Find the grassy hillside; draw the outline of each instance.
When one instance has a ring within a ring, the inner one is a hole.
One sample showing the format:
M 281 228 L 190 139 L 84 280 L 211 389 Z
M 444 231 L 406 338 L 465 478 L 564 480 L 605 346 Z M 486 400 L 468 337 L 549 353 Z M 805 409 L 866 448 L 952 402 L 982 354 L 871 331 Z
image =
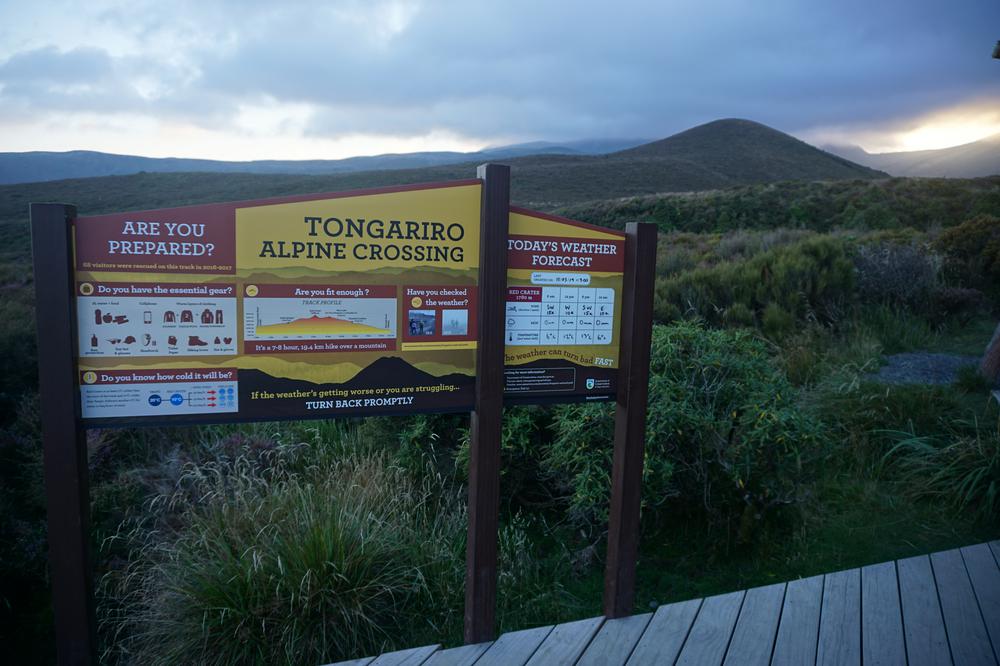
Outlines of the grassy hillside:
M 744 184 L 790 180 L 868 179 L 885 175 L 812 147 L 785 134 L 750 121 L 726 120 L 706 124 L 663 140 L 608 155 L 535 155 L 502 160 L 512 166 L 512 197 L 516 203 L 539 206 L 562 205 L 580 201 L 663 192 L 700 191 Z M 22 214 L 28 201 L 62 201 L 77 204 L 83 214 L 202 202 L 468 178 L 475 175 L 475 162 L 421 168 L 358 172 L 318 176 L 202 173 L 141 174 L 0 186 L 0 220 Z
M 724 119 L 704 124 L 665 139 L 619 152 L 610 157 L 625 161 L 646 160 L 654 170 L 656 163 L 667 161 L 680 173 L 688 171 L 684 180 L 692 185 L 686 188 L 671 188 L 662 190 L 704 190 L 712 180 L 723 186 L 787 180 L 832 180 L 879 177 L 885 174 L 816 148 L 793 137 L 753 121 L 738 119 Z
M 557 213 L 596 224 L 618 228 L 631 221 L 654 221 L 662 231 L 719 232 L 736 229 L 769 229 L 785 227 L 824 231 L 837 228 L 852 229 L 891 229 L 907 227 L 923 230 L 951 226 L 978 214 L 1000 215 L 1000 176 L 971 179 L 948 179 L 896 178 L 824 182 L 782 182 L 730 188 L 699 193 L 668 193 L 579 203 L 556 208 Z

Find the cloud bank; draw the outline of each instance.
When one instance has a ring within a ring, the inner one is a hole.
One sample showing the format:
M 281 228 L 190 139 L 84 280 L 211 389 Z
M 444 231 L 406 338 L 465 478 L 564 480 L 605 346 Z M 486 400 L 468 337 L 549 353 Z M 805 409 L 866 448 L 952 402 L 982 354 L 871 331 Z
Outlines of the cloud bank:
M 946 4 L 928 1 L 805 3 L 794 1 L 606 2 L 542 3 L 517 0 L 491 4 L 445 0 L 234 2 L 93 2 L 86 4 L 59 1 L 48 3 L 15 2 L 0 9 L 0 150 L 26 150 L 32 140 L 49 149 L 132 145 L 130 152 L 238 158 L 339 156 L 330 152 L 371 153 L 392 147 L 469 149 L 502 142 L 638 136 L 657 138 L 718 117 L 747 117 L 802 136 L 875 144 L 919 119 L 1000 102 L 1000 63 L 989 58 L 1000 20 L 1000 3 L 966 0 Z

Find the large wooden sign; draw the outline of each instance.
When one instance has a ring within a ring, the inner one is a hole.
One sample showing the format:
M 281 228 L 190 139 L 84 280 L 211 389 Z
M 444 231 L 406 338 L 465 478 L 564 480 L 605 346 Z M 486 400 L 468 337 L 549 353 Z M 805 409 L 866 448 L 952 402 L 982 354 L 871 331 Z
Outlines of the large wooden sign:
M 610 617 L 629 613 L 633 599 L 650 337 L 655 227 L 630 224 L 625 234 L 509 205 L 509 167 L 483 164 L 475 180 L 79 217 L 71 204 L 31 204 L 31 220 L 37 311 L 40 386 L 52 588 L 59 663 L 84 665 L 96 661 L 95 622 L 89 552 L 89 499 L 85 429 L 93 427 L 278 420 L 443 411 L 470 413 L 469 523 L 467 544 L 465 638 L 470 643 L 494 638 L 502 404 L 617 400 L 605 607 Z
M 468 411 L 473 408 L 479 255 L 480 181 L 465 181 L 381 191 L 321 195 L 84 217 L 75 220 L 76 312 L 82 416 L 88 423 L 257 420 L 436 411 Z

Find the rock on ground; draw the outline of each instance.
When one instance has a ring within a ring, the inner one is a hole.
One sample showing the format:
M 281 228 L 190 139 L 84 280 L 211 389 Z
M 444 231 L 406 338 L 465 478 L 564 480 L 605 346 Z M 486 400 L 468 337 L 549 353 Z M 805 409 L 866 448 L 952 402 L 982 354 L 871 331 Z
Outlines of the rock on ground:
M 885 357 L 886 364 L 872 377 L 877 381 L 892 384 L 928 384 L 947 385 L 956 381 L 959 369 L 966 366 L 978 367 L 980 357 L 971 356 L 924 352 L 894 354 Z

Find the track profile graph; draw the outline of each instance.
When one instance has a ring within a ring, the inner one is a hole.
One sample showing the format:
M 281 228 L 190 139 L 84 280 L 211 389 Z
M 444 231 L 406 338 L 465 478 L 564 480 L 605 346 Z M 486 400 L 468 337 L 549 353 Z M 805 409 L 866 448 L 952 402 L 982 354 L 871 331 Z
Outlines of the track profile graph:
M 258 297 L 244 299 L 244 339 L 248 341 L 393 339 L 397 336 L 397 301 L 395 297 L 348 296 L 342 297 L 290 297 L 283 295 L 274 297 L 262 294 Z

